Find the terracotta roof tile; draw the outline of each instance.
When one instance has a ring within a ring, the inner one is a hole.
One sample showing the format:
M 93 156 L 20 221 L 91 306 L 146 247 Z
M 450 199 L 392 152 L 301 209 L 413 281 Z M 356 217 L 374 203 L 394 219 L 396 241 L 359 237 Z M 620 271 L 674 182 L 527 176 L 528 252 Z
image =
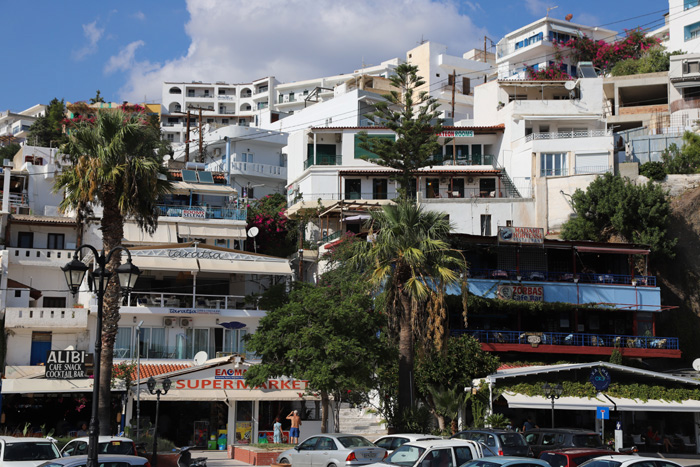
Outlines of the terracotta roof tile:
M 140 378 L 142 379 L 146 379 L 152 376 L 156 376 L 186 369 L 192 367 L 194 363 L 167 363 L 157 364 L 141 363 Z M 135 366 L 134 371 L 133 378 L 136 379 L 137 371 Z

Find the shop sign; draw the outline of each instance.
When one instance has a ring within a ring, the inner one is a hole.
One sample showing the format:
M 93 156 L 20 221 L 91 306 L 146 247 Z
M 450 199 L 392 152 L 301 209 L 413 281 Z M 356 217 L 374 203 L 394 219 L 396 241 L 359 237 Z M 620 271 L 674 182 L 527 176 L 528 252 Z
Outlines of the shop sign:
M 443 131 L 437 134 L 438 137 L 474 137 L 474 131 L 472 130 L 459 130 L 457 131 Z
M 520 243 L 539 244 L 543 244 L 544 240 L 544 228 L 520 227 L 507 227 L 499 226 L 498 238 L 499 242 L 508 243 Z
M 605 391 L 609 386 L 611 382 L 611 376 L 609 372 L 606 368 L 602 367 L 596 367 L 591 370 L 589 380 L 598 391 Z
M 53 350 L 48 352 L 48 355 L 45 368 L 45 379 L 58 379 L 62 380 L 73 379 L 82 379 L 87 378 L 86 369 L 86 352 L 74 350 Z
M 516 285 L 502 284 L 498 286 L 498 298 L 508 300 L 538 302 L 543 302 L 543 286 L 534 286 Z
M 303 391 L 307 389 L 308 385 L 308 381 L 304 380 L 290 379 L 271 379 L 264 383 L 258 387 L 252 387 L 247 384 L 244 377 L 246 369 L 224 368 L 215 368 L 213 378 L 187 379 L 175 380 L 174 385 L 175 389 L 191 390 L 209 390 L 213 389 L 228 390 L 244 390 L 253 389 L 276 390 L 292 390 Z
M 206 259 L 224 259 L 222 254 L 219 252 L 215 252 L 204 250 L 195 250 L 173 249 L 168 250 L 168 257 L 175 258 L 183 258 Z
M 208 309 L 204 308 L 200 309 L 194 308 L 169 308 L 166 313 L 169 314 L 179 314 L 192 315 L 196 314 L 203 315 L 201 314 L 218 315 L 222 314 L 220 309 Z
M 183 209 L 182 212 L 182 217 L 185 218 L 194 218 L 205 219 L 206 217 L 206 213 L 204 210 L 194 209 Z
M 252 436 L 252 422 L 236 422 L 236 444 L 250 444 Z

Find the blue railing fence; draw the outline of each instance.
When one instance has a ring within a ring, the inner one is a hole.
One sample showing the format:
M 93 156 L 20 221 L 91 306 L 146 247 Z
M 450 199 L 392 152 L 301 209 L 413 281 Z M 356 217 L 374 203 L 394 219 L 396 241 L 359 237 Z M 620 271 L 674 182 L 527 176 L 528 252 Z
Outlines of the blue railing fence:
M 519 281 L 570 282 L 574 283 L 577 278 L 579 283 L 613 284 L 622 285 L 656 286 L 656 276 L 635 276 L 623 274 L 601 273 L 581 273 L 544 271 L 493 269 L 469 269 L 469 277 L 476 278 Z

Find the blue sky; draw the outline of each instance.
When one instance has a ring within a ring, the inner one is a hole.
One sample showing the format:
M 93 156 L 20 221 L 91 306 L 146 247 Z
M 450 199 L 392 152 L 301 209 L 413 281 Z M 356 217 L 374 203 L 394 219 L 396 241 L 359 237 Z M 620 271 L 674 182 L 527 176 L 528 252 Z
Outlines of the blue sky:
M 449 54 L 459 55 L 474 47 L 482 48 L 484 35 L 496 42 L 506 33 L 545 16 L 547 7 L 556 6 L 549 15 L 560 19 L 573 13 L 573 22 L 621 31 L 638 26 L 657 27 L 663 20 L 661 11 L 668 8 L 667 0 L 491 0 L 193 0 L 141 1 L 124 0 L 113 2 L 89 0 L 31 0 L 23 2 L 0 1 L 3 11 L 0 22 L 4 45 L 0 69 L 0 110 L 19 111 L 39 103 L 48 103 L 54 96 L 72 102 L 92 98 L 98 88 L 108 101 L 160 102 L 162 81 L 208 81 L 247 82 L 271 75 L 284 82 L 349 72 L 361 68 L 362 63 L 374 65 L 395 57 L 405 58 L 406 51 L 416 46 L 421 38 L 447 45 Z

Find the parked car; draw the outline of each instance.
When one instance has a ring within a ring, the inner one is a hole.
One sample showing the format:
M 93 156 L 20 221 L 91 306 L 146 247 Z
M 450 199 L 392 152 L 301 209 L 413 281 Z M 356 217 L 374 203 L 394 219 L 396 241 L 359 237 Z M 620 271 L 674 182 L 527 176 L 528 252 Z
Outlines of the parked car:
M 138 454 L 134 442 L 130 438 L 107 436 L 101 436 L 98 438 L 99 454 L 112 454 L 129 455 L 133 456 Z M 61 451 L 61 456 L 65 457 L 70 456 L 87 455 L 89 437 L 80 437 L 72 440 L 65 445 Z
M 548 429 L 541 428 L 526 431 L 524 434 L 525 440 L 532 450 L 535 457 L 539 457 L 542 451 L 572 447 L 606 449 L 599 434 L 594 431 L 582 429 L 576 429 L 556 428 Z
M 532 459 L 515 456 L 490 456 L 470 461 L 461 465 L 460 467 L 550 467 L 547 462 L 537 459 Z
M 393 434 L 380 437 L 374 441 L 374 444 L 382 448 L 386 449 L 388 454 L 391 454 L 395 449 L 408 442 L 428 440 L 441 439 L 440 437 L 427 434 Z
M 551 467 L 576 467 L 585 462 L 591 459 L 606 455 L 614 456 L 622 454 L 615 451 L 611 451 L 606 449 L 572 448 L 564 448 L 566 449 L 550 450 L 544 451 L 540 454 L 539 458 L 548 462 Z
M 387 467 L 387 464 L 403 467 L 448 467 L 457 466 L 474 459 L 483 457 L 484 452 L 481 444 L 471 440 L 451 439 L 439 439 L 404 443 L 385 459 L 383 463 L 372 464 L 368 467 Z
M 277 459 L 277 463 L 288 463 L 296 467 L 336 467 L 365 465 L 381 461 L 386 455 L 386 450 L 375 445 L 364 437 L 357 435 L 336 433 L 311 436 L 293 448 L 282 452 Z
M 482 429 L 469 429 L 461 431 L 452 436 L 451 438 L 467 439 L 479 442 L 487 446 L 496 456 L 510 456 L 533 457 L 533 453 L 525 439 L 521 433 L 511 431 L 502 429 L 490 429 L 484 428 Z
M 592 459 L 582 464 L 581 467 L 664 467 L 681 467 L 680 464 L 662 458 L 644 457 L 633 455 L 613 455 L 610 454 Z
M 54 459 L 60 456 L 59 450 L 52 439 L 44 438 L 24 438 L 5 436 L 0 436 L 0 467 L 35 467 L 47 460 Z
M 101 466 L 107 467 L 151 467 L 147 458 L 129 455 L 102 454 L 98 456 L 98 461 Z M 85 467 L 87 463 L 87 455 L 81 455 L 55 459 L 42 463 L 39 467 Z

